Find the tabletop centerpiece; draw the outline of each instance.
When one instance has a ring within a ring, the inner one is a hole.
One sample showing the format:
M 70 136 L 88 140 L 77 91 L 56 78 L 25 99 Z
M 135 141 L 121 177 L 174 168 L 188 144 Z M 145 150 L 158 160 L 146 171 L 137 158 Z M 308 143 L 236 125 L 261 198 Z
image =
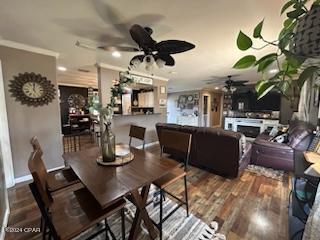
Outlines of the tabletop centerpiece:
M 115 134 L 111 130 L 112 121 L 114 114 L 114 110 L 116 99 L 120 96 L 125 92 L 125 88 L 133 82 L 133 78 L 130 78 L 130 73 L 124 75 L 120 75 L 120 79 L 115 81 L 115 82 L 111 89 L 111 93 L 110 102 L 105 107 L 101 104 L 97 96 L 94 96 L 89 99 L 89 109 L 91 113 L 95 112 L 98 117 L 100 121 L 101 135 L 100 143 L 101 149 L 101 159 L 103 163 L 111 163 L 116 161 L 116 138 Z

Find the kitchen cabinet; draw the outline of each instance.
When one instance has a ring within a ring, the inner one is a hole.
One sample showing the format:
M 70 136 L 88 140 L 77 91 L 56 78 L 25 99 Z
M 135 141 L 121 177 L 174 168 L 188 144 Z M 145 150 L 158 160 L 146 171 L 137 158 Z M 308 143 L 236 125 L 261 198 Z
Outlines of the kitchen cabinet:
M 144 108 L 153 108 L 154 106 L 154 92 L 152 91 L 148 92 L 142 92 L 138 94 L 138 99 L 139 107 Z

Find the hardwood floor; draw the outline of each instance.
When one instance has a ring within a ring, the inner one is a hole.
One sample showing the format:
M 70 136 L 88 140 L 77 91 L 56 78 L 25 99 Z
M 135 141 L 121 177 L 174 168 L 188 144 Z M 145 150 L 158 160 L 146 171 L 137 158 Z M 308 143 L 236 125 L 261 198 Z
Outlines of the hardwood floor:
M 260 176 L 246 170 L 240 178 L 230 180 L 196 168 L 191 167 L 188 177 L 189 203 L 191 212 L 209 224 L 213 219 L 219 222 L 219 231 L 227 236 L 227 240 L 242 239 L 250 240 L 257 239 L 261 240 L 266 239 L 288 239 L 287 231 L 288 233 L 287 218 L 288 212 L 287 208 L 290 185 L 289 176 L 285 174 L 282 181 L 275 180 L 264 176 Z M 16 187 L 9 190 L 9 197 L 11 212 L 9 220 L 9 226 L 14 227 L 38 227 L 40 222 L 40 213 L 31 193 L 28 186 L 24 184 Z M 6 233 L 6 240 L 35 239 L 40 239 L 39 233 L 28 233 Z M 182 195 L 184 190 L 182 181 L 177 183 L 168 190 Z M 148 150 L 158 154 L 160 149 L 156 146 L 148 149 Z

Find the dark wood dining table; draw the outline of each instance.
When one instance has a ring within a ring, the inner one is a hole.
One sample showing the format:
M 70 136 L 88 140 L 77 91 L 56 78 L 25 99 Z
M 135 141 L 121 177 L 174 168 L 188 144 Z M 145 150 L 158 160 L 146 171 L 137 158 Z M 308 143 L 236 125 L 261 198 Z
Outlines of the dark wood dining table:
M 181 165 L 177 162 L 146 151 L 130 147 L 130 151 L 134 154 L 134 160 L 125 165 L 116 167 L 112 166 L 101 166 L 95 161 L 100 154 L 99 147 L 95 147 L 82 151 L 63 154 L 63 158 L 79 178 L 82 183 L 90 192 L 101 206 L 103 208 L 111 204 L 120 198 L 127 197 L 136 207 L 135 215 L 128 239 L 137 239 L 141 229 L 141 221 L 143 220 L 148 231 L 151 239 L 155 239 L 157 234 L 153 225 L 145 208 L 151 184 L 155 180 L 160 178 Z M 139 190 L 141 187 L 141 193 Z

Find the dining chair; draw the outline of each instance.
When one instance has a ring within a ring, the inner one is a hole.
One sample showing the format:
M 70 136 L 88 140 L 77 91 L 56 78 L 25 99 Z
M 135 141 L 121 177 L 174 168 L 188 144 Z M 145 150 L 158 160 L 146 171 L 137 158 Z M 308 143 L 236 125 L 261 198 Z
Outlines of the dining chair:
M 188 192 L 187 187 L 187 177 L 188 163 L 190 154 L 192 135 L 187 133 L 173 131 L 167 130 L 162 130 L 160 136 L 159 140 L 161 149 L 161 156 L 163 156 L 165 147 L 175 151 L 182 155 L 184 160 L 182 166 L 175 169 L 171 172 L 153 182 L 154 185 L 159 189 L 160 195 L 160 218 L 159 223 L 153 222 L 158 229 L 160 233 L 160 240 L 162 240 L 162 226 L 165 221 L 177 210 L 184 205 L 186 206 L 187 216 L 189 216 Z M 184 183 L 184 194 L 185 192 L 184 200 L 181 199 L 169 192 L 164 189 L 175 183 L 183 177 Z M 180 203 L 170 212 L 165 216 L 163 216 L 163 206 L 164 194 L 168 194 Z
M 47 171 L 46 167 L 42 158 L 43 154 L 43 152 L 40 144 L 36 136 L 34 136 L 30 141 L 34 151 L 38 150 L 40 155 L 40 158 L 36 159 L 37 163 L 40 167 L 44 169 L 44 177 L 46 181 L 48 189 L 48 191 L 53 192 L 55 192 L 64 188 L 68 187 L 72 185 L 81 182 L 71 168 L 69 168 L 65 167 L 65 168 L 49 172 Z
M 146 128 L 134 125 L 131 125 L 130 128 L 129 136 L 130 138 L 129 142 L 129 146 L 131 146 L 132 140 L 132 138 L 135 138 L 140 140 L 144 142 L 143 143 L 142 147 L 144 150 L 145 146 L 145 136 Z
M 71 239 L 75 237 L 104 220 L 104 227 L 91 235 L 88 239 L 92 239 L 104 231 L 106 235 L 106 239 L 109 239 L 108 234 L 115 240 L 116 238 L 108 225 L 107 218 L 120 211 L 121 213 L 121 221 L 122 239 L 125 239 L 124 207 L 126 203 L 124 199 L 121 198 L 103 209 L 96 200 L 86 188 L 81 188 L 77 190 L 65 192 L 52 196 L 47 188 L 46 175 L 47 174 L 43 166 L 38 164 L 41 160 L 42 153 L 40 149 L 37 149 L 32 152 L 28 162 L 28 166 L 34 180 L 29 186 L 40 210 L 42 216 L 45 222 L 44 233 L 44 240 L 48 234 L 50 239 L 65 240 Z

